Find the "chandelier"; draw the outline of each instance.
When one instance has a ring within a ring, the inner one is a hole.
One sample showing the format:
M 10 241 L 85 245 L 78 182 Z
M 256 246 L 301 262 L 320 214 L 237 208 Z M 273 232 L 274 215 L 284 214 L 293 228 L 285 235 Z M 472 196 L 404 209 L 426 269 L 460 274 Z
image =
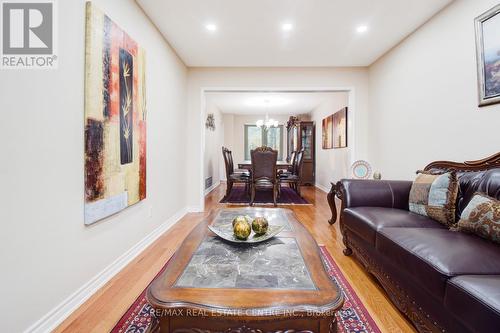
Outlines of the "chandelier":
M 256 121 L 256 126 L 260 128 L 265 128 L 266 130 L 272 127 L 277 127 L 279 126 L 279 122 L 278 121 L 268 117 L 267 113 L 265 119 L 265 120 L 260 119 Z
M 267 112 L 264 120 L 260 119 L 256 121 L 256 126 L 263 129 L 267 130 L 272 127 L 277 127 L 279 126 L 279 122 L 278 121 L 271 118 L 270 119 Z M 270 101 L 266 99 L 265 101 L 264 101 L 266 105 L 266 110 Z

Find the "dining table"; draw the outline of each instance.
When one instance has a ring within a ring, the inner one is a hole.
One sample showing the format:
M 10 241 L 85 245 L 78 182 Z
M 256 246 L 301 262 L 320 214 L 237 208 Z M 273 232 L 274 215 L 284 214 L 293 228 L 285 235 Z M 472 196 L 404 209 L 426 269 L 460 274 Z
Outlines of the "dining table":
M 291 167 L 291 163 L 284 161 L 277 161 L 276 165 L 278 170 L 287 169 L 290 167 Z M 251 161 L 250 160 L 246 160 L 238 164 L 238 169 L 245 169 L 250 170 L 252 167 Z

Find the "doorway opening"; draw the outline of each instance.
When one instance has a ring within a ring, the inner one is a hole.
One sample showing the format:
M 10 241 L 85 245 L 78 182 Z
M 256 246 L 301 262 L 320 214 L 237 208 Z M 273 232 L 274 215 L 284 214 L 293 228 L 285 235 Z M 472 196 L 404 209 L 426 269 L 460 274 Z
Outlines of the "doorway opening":
M 301 121 L 309 121 L 313 123 L 309 150 L 312 178 L 311 184 L 327 192 L 329 183 L 339 177 L 347 176 L 348 168 L 355 159 L 355 117 L 354 88 L 347 87 L 325 87 L 323 88 L 269 89 L 247 88 L 203 88 L 201 92 L 201 151 L 203 164 L 200 170 L 200 208 L 204 211 L 204 199 L 207 194 L 225 180 L 225 169 L 221 147 L 227 147 L 232 151 L 235 168 L 240 163 L 248 160 L 249 151 L 259 145 L 268 145 L 279 151 L 279 159 L 285 161 L 293 148 L 293 139 L 287 131 L 287 124 L 291 117 L 296 117 Z M 347 147 L 343 149 L 323 149 L 322 142 L 323 138 L 322 119 L 331 115 L 347 106 Z M 271 119 L 274 125 L 265 131 L 257 125 L 270 121 Z M 215 119 L 215 130 L 206 126 L 207 117 Z

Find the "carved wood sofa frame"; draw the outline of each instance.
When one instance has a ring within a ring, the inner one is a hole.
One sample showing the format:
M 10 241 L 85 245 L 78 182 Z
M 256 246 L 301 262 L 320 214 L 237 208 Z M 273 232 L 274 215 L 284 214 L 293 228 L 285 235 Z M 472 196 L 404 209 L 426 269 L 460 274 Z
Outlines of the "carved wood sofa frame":
M 371 259 L 369 255 L 350 241 L 345 230 L 342 219 L 342 212 L 345 208 L 342 193 L 344 193 L 342 182 L 335 183 L 337 184 L 332 183 L 332 187 L 327 197 L 332 214 L 331 218 L 328 222 L 333 225 L 337 220 L 338 215 L 335 200 L 336 196 L 341 202 L 339 221 L 339 227 L 343 237 L 342 239 L 345 246 L 343 251 L 344 255 L 349 256 L 353 254 L 356 259 L 364 266 L 366 270 L 375 276 L 390 298 L 402 313 L 404 313 L 420 332 L 442 332 L 445 330 L 431 319 L 429 315 L 413 300 L 409 297 L 406 293 L 375 261 Z M 481 171 L 496 168 L 500 168 L 500 152 L 489 157 L 480 160 L 470 161 L 466 161 L 462 163 L 450 161 L 436 161 L 429 164 L 423 169 L 426 171 L 434 169 L 461 171 L 466 172 Z

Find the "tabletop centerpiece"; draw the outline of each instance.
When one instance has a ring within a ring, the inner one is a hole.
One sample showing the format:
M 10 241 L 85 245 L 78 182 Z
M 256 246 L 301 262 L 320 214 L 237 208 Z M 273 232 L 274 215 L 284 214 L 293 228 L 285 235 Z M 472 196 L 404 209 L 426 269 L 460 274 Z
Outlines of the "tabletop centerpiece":
M 284 229 L 284 225 L 270 225 L 266 217 L 258 216 L 253 218 L 248 215 L 237 215 L 232 221 L 231 226 L 222 226 L 210 225 L 209 229 L 217 235 L 225 240 L 236 243 L 256 243 L 265 241 L 277 235 Z

